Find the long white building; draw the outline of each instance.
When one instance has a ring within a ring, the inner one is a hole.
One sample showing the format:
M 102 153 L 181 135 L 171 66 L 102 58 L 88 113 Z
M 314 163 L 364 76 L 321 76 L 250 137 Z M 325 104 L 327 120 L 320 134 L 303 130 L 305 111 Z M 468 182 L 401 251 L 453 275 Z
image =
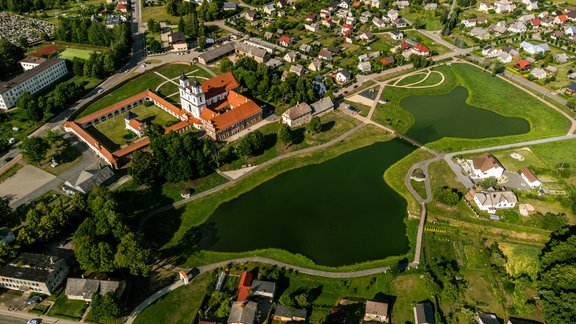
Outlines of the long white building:
M 20 64 L 26 69 L 23 73 L 6 82 L 0 82 L 0 109 L 8 109 L 14 106 L 17 100 L 27 91 L 33 94 L 40 91 L 49 86 L 67 74 L 68 72 L 65 61 L 58 58 L 51 58 L 37 64 L 41 60 L 34 62 L 29 57 Z

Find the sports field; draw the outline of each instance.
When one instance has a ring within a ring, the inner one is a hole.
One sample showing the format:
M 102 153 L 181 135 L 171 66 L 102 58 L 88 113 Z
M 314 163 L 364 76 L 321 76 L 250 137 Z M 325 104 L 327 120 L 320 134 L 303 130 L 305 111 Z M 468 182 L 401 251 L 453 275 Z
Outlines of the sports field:
M 76 57 L 81 59 L 88 60 L 92 51 L 73 48 L 67 48 L 57 56 L 62 59 L 67 59 L 71 60 Z

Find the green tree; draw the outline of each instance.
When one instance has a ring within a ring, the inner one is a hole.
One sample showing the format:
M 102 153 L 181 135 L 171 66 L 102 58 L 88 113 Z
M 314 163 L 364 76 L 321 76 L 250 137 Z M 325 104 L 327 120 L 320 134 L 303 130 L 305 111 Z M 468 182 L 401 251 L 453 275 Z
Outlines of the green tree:
M 178 24 L 178 32 L 185 32 L 186 28 L 186 25 L 184 20 L 181 16 Z
M 24 50 L 8 41 L 6 38 L 0 37 L 0 70 L 3 73 L 0 75 L 0 79 L 7 79 L 13 74 L 15 74 L 21 71 L 21 66 L 20 68 L 19 62 L 24 56 Z
M 114 258 L 115 265 L 120 268 L 124 268 L 129 269 L 130 273 L 134 275 L 140 275 L 147 276 L 149 272 L 149 264 L 151 257 L 151 251 L 145 247 L 144 241 L 141 235 L 136 234 L 132 232 L 130 232 L 124 236 L 118 245 L 116 254 Z
M 228 57 L 224 57 L 220 62 L 220 70 L 223 72 L 227 72 L 232 71 L 234 65 L 233 64 Z
M 157 179 L 157 165 L 153 154 L 149 152 L 143 151 L 138 151 L 133 154 L 131 167 L 129 170 L 129 175 L 132 176 L 135 182 L 140 185 L 150 185 L 154 183 Z
M 103 296 L 95 294 L 92 300 L 91 306 L 93 318 L 99 321 L 115 320 L 119 318 L 122 313 L 122 308 L 116 296 L 112 293 L 109 293 Z
M 285 148 L 289 147 L 292 144 L 293 140 L 293 135 L 291 130 L 289 126 L 284 124 L 280 128 L 277 135 L 279 141 L 284 144 Z
M 0 221 L 3 225 L 4 224 L 8 223 L 13 215 L 13 211 L 11 207 L 9 205 L 9 198 L 5 197 L 0 197 Z
M 264 135 L 258 130 L 250 133 L 243 137 L 238 148 L 240 153 L 245 156 L 253 156 L 261 153 L 264 148 Z
M 444 186 L 446 187 L 438 188 L 434 190 L 433 195 L 434 199 L 442 204 L 449 206 L 453 206 L 457 204 L 459 201 L 461 196 L 458 190 Z
M 313 133 L 318 133 L 322 132 L 322 123 L 320 117 L 316 116 L 312 117 L 308 125 L 308 130 Z
M 228 300 L 224 300 L 226 301 L 222 302 L 216 311 L 215 314 L 218 318 L 227 318 L 229 315 L 231 310 L 230 301 Z
M 148 50 L 152 53 L 158 53 L 162 52 L 162 46 L 160 42 L 157 40 L 152 38 L 147 40 L 147 46 Z
M 43 138 L 37 137 L 30 137 L 22 140 L 20 145 L 20 149 L 26 160 L 33 164 L 37 164 L 44 160 L 48 151 L 49 147 L 48 143 Z
M 306 293 L 302 293 L 294 297 L 294 299 L 296 303 L 299 307 L 305 308 L 309 306 L 308 298 Z
M 477 183 L 478 186 L 484 189 L 488 189 L 489 188 L 494 187 L 498 184 L 498 180 L 494 177 L 489 177 Z
M 541 266 L 540 279 L 538 283 L 540 296 L 544 307 L 545 320 L 549 323 L 572 323 L 576 322 L 576 311 L 573 306 L 576 304 L 576 227 L 575 226 L 565 227 L 553 233 L 549 241 L 545 246 L 542 251 L 540 259 Z

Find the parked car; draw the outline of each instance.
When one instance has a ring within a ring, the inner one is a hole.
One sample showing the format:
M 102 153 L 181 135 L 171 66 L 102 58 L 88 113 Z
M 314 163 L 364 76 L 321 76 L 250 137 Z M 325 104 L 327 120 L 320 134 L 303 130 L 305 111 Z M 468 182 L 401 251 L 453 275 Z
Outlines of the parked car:
M 31 319 L 27 321 L 27 324 L 40 324 L 42 320 L 40 319 Z
M 37 296 L 32 296 L 27 298 L 25 302 L 28 305 L 36 304 L 42 302 L 43 299 L 42 296 L 41 296 L 35 295 Z

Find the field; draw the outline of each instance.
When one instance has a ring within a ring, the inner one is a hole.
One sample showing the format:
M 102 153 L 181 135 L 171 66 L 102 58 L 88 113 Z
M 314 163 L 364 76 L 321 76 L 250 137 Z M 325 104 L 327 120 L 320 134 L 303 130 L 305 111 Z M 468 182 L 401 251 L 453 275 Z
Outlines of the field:
M 128 143 L 137 138 L 135 134 L 125 128 L 125 116 L 129 113 L 123 113 L 123 114 L 110 118 L 89 128 L 89 131 L 97 138 L 103 142 L 108 149 L 114 150 Z M 146 123 L 159 125 L 165 128 L 179 121 L 178 119 L 155 106 L 149 106 L 141 105 L 130 110 L 132 113 L 136 114 L 141 121 Z
M 48 313 L 49 316 L 57 317 L 67 319 L 76 320 L 80 320 L 85 311 L 87 307 L 87 303 L 83 301 L 75 300 L 71 300 L 66 297 L 62 292 L 61 294 L 56 300 L 54 304 L 50 309 Z
M 66 48 L 65 50 L 58 54 L 58 57 L 62 59 L 66 59 L 71 60 L 74 58 L 79 58 L 84 60 L 88 60 L 90 56 L 93 51 L 86 50 L 73 48 Z

